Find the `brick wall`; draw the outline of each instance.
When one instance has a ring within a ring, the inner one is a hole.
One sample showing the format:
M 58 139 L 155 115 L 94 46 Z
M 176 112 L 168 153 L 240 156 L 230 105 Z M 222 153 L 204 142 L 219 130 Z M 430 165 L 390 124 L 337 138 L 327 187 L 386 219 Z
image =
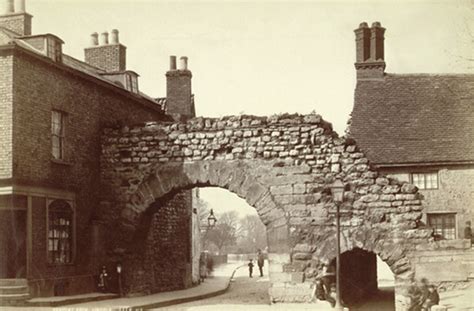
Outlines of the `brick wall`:
M 167 80 L 167 112 L 170 114 L 179 114 L 183 116 L 190 117 L 194 117 L 195 113 L 194 108 L 192 102 L 192 90 L 191 81 L 192 75 L 191 71 L 187 70 L 174 70 L 166 72 Z
M 120 44 L 112 44 L 108 45 L 93 47 L 85 49 L 85 62 L 97 68 L 103 69 L 108 72 L 113 72 L 122 71 L 126 69 L 126 47 Z
M 153 215 L 153 219 L 147 241 L 147 254 L 148 260 L 151 260 L 155 281 L 152 287 L 153 292 L 186 288 L 191 285 L 191 245 L 190 241 L 191 235 L 191 194 L 189 190 L 179 192 L 171 198 L 163 200 L 161 204 L 158 202 L 158 211 Z
M 15 32 L 21 35 L 31 35 L 32 31 L 32 16 L 26 13 L 13 13 L 9 14 L 0 16 L 0 26 L 6 28 Z
M 12 88 L 13 58 L 11 54 L 3 52 L 0 56 L 0 70 L 1 74 L 0 79 L 0 154 L 0 179 L 8 179 L 12 177 L 12 113 L 13 109 L 12 105 L 13 97 Z

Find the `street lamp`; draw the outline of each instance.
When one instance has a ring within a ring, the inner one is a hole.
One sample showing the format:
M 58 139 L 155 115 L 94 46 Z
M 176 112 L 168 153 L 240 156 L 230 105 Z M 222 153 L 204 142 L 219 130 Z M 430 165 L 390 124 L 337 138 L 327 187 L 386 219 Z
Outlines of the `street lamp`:
M 337 241 L 336 246 L 337 250 L 336 259 L 336 303 L 335 310 L 343 310 L 341 303 L 340 282 L 340 206 L 343 201 L 344 195 L 344 184 L 340 179 L 336 179 L 331 186 L 331 191 L 333 200 L 336 205 L 336 223 Z
M 212 210 L 211 208 L 210 213 L 207 219 L 208 221 L 208 228 L 212 228 L 216 225 L 215 224 L 217 221 L 216 217 L 214 215 L 213 208 Z

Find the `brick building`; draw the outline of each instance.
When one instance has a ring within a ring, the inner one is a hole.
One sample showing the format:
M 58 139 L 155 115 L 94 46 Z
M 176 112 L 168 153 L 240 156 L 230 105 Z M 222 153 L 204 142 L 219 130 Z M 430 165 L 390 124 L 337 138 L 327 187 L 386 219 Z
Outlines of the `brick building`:
M 103 235 L 108 233 L 97 221 L 99 206 L 100 155 L 101 151 L 100 138 L 103 127 L 118 124 L 133 124 L 138 122 L 171 120 L 170 114 L 181 119 L 195 113 L 191 88 L 191 73 L 187 68 L 187 59 L 182 57 L 180 70 L 176 69 L 176 58 L 172 56 L 172 66 L 167 75 L 168 94 L 166 98 L 155 99 L 141 92 L 138 83 L 138 74 L 126 68 L 126 47 L 120 43 L 117 29 L 109 33 L 102 33 L 100 42 L 96 33 L 91 36 L 91 45 L 85 49 L 85 62 L 62 53 L 63 40 L 52 34 L 32 34 L 32 16 L 26 12 L 23 0 L 15 10 L 14 0 L 7 0 L 6 14 L 0 15 L 0 232 L 0 279 L 15 279 L 20 287 L 13 297 L 20 300 L 30 296 L 68 295 L 96 291 L 95 277 L 104 261 Z M 190 213 L 191 194 L 183 194 L 186 198 L 174 198 L 182 207 L 181 212 Z M 191 278 L 190 267 L 185 272 Z M 188 222 L 189 234 L 192 226 Z
M 467 259 L 466 254 L 471 253 L 469 243 L 463 242 L 465 223 L 474 219 L 474 74 L 394 74 L 385 72 L 384 47 L 384 28 L 377 22 L 370 28 L 363 22 L 356 31 L 356 60 L 357 84 L 350 128 L 350 134 L 378 170 L 400 180 L 412 183 L 418 187 L 424 198 L 423 224 L 434 229 L 435 240 L 439 240 L 439 252 L 418 254 L 417 272 L 427 273 L 443 266 L 435 280 L 466 280 L 474 267 L 473 259 Z M 426 263 L 438 259 L 440 263 Z M 432 259 L 422 262 L 424 257 Z

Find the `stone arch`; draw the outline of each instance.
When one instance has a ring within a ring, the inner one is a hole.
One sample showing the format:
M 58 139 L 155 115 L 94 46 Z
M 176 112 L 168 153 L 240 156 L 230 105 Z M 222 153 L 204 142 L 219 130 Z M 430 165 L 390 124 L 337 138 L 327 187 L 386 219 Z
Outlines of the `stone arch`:
M 139 215 L 145 211 L 151 203 L 173 191 L 205 186 L 216 187 L 226 189 L 244 199 L 248 204 L 256 209 L 258 215 L 269 231 L 278 231 L 278 238 L 269 240 L 269 247 L 271 251 L 280 252 L 289 252 L 287 218 L 282 207 L 275 202 L 270 190 L 270 186 L 263 183 L 255 173 L 256 164 L 234 159 L 233 161 L 203 161 L 183 163 L 167 163 L 163 165 L 156 166 L 137 188 L 134 195 L 130 196 L 130 202 L 126 204 L 121 215 L 127 219 L 129 225 L 136 225 Z

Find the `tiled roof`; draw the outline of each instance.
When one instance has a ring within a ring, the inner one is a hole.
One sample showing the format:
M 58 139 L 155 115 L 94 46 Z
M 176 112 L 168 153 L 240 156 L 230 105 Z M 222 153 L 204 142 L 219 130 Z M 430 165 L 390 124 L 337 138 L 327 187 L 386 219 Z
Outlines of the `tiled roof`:
M 376 80 L 358 81 L 355 96 L 350 133 L 360 147 L 374 164 L 382 165 L 411 164 L 457 162 L 474 162 L 474 74 L 458 75 L 398 74 L 387 74 L 383 80 Z

